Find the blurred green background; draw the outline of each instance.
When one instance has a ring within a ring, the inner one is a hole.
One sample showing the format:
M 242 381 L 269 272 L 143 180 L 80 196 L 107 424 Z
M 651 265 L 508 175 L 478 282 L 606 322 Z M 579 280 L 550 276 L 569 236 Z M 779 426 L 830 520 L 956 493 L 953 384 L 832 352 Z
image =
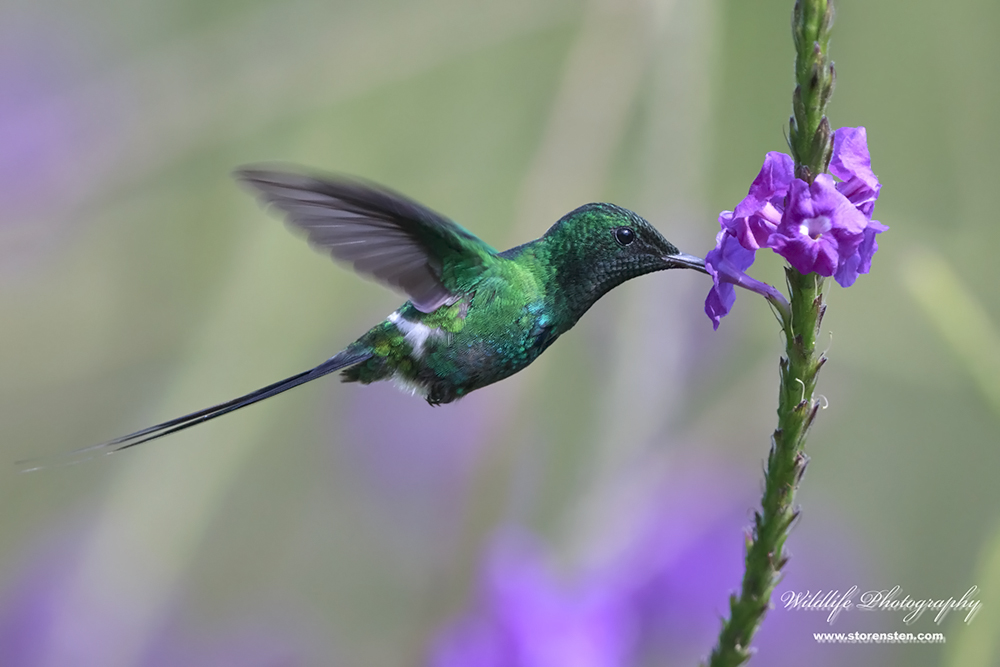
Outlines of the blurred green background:
M 539 361 L 515 377 L 436 410 L 387 386 L 359 387 L 327 379 L 195 430 L 107 459 L 32 474 L 16 475 L 13 461 L 88 445 L 246 392 L 324 360 L 395 308 L 402 299 L 315 254 L 233 183 L 230 171 L 252 161 L 285 161 L 380 181 L 450 216 L 498 248 L 539 237 L 560 215 L 588 201 L 613 201 L 643 214 L 686 252 L 702 255 L 713 245 L 719 211 L 740 202 L 768 150 L 783 150 L 793 77 L 788 0 L 592 0 L 252 2 L 3 1 L 0 10 L 0 455 L 0 617 L 26 626 L 36 585 L 46 591 L 45 631 L 20 665 L 133 665 L 177 635 L 193 646 L 247 645 L 276 664 L 421 665 L 435 629 L 466 606 L 488 535 L 503 523 L 529 526 L 564 564 L 585 561 L 611 540 L 651 469 L 668 478 L 692 469 L 722 470 L 748 490 L 735 500 L 748 523 L 775 419 L 779 327 L 762 301 L 746 292 L 715 334 L 702 311 L 706 277 L 665 272 L 630 282 L 605 298 Z M 909 628 L 893 613 L 852 614 L 833 630 L 945 631 L 946 646 L 852 646 L 855 664 L 1000 666 L 1000 437 L 1000 267 L 993 197 L 1000 140 L 1000 5 L 982 0 L 930 1 L 841 0 L 831 50 L 839 78 L 829 115 L 834 127 L 864 125 L 883 190 L 874 214 L 888 226 L 870 274 L 846 291 L 831 282 L 822 344 L 831 347 L 818 389 L 829 401 L 808 442 L 812 460 L 799 497 L 804 515 L 789 543 L 800 588 L 901 588 L 915 598 L 957 597 L 976 584 L 985 608 L 970 625 L 955 612 L 938 628 L 928 616 Z M 691 513 L 731 492 L 724 484 L 705 484 L 688 494 Z M 786 638 L 814 665 L 831 652 L 802 632 Z M 760 255 L 754 276 L 781 286 L 779 258 Z M 809 549 L 848 554 L 822 570 L 809 563 Z M 703 621 L 714 628 L 722 605 Z

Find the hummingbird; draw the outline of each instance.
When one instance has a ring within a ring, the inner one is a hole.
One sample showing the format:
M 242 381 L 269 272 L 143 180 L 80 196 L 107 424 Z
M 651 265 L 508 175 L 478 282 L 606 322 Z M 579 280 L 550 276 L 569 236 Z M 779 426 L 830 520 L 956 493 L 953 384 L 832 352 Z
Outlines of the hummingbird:
M 342 381 L 368 384 L 389 379 L 435 406 L 451 402 L 524 369 L 576 323 L 599 298 L 625 281 L 654 271 L 683 268 L 706 272 L 703 259 L 681 252 L 644 219 L 630 210 L 608 203 L 589 203 L 564 215 L 541 238 L 500 252 L 451 220 L 396 192 L 364 180 L 248 167 L 236 171 L 234 176 L 266 205 L 282 213 L 290 227 L 304 233 L 311 245 L 366 276 L 404 293 L 409 300 L 347 347 L 317 366 L 224 403 L 209 407 L 76 452 L 115 452 L 195 426 L 340 370 Z

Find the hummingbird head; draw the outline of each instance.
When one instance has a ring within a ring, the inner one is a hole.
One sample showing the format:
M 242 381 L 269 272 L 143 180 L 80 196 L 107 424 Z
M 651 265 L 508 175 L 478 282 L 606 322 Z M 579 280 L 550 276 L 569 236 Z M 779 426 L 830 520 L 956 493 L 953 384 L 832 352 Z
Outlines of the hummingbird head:
M 598 203 L 585 205 L 567 214 L 548 230 L 541 240 L 548 252 L 550 266 L 553 270 L 558 292 L 566 297 L 568 307 L 578 312 L 577 318 L 604 294 L 627 280 L 651 272 L 675 268 L 688 268 L 707 273 L 703 259 L 683 253 L 665 238 L 649 223 L 636 213 L 612 204 Z

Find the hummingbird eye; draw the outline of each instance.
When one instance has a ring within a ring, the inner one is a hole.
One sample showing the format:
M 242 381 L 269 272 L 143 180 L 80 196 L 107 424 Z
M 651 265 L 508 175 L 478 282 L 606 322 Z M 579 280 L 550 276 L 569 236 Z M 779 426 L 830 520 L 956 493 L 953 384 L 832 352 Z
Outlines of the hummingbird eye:
M 613 230 L 613 235 L 617 243 L 623 247 L 631 244 L 635 239 L 635 233 L 630 227 L 619 227 Z

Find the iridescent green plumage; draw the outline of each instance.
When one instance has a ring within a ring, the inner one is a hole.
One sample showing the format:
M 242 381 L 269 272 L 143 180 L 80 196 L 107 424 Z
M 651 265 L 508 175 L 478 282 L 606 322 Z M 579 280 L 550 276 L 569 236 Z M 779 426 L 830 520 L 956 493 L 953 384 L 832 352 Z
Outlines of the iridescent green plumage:
M 605 293 L 627 280 L 649 272 L 672 268 L 705 269 L 702 259 L 683 254 L 637 214 L 611 204 L 587 204 L 566 215 L 537 240 L 499 253 L 469 232 L 448 219 L 400 195 L 374 185 L 351 179 L 308 176 L 267 169 L 244 169 L 236 175 L 265 201 L 283 213 L 291 226 L 303 230 L 312 244 L 359 271 L 406 293 L 410 300 L 348 347 L 319 366 L 223 404 L 208 408 L 78 452 L 116 451 L 196 425 L 339 370 L 344 380 L 366 383 L 390 379 L 424 397 L 432 405 L 449 402 L 525 368 L 566 331 Z
M 636 214 L 609 204 L 590 204 L 567 215 L 540 239 L 502 253 L 487 253 L 481 270 L 453 287 L 454 302 L 425 314 L 409 302 L 347 349 L 352 352 L 370 351 L 373 357 L 342 372 L 344 380 L 368 382 L 391 378 L 423 395 L 431 404 L 446 403 L 521 370 L 541 354 L 558 336 L 570 329 L 598 298 L 627 279 L 667 267 L 664 257 L 680 253 Z M 636 239 L 628 248 L 616 241 L 613 232 L 621 228 L 633 229 Z

